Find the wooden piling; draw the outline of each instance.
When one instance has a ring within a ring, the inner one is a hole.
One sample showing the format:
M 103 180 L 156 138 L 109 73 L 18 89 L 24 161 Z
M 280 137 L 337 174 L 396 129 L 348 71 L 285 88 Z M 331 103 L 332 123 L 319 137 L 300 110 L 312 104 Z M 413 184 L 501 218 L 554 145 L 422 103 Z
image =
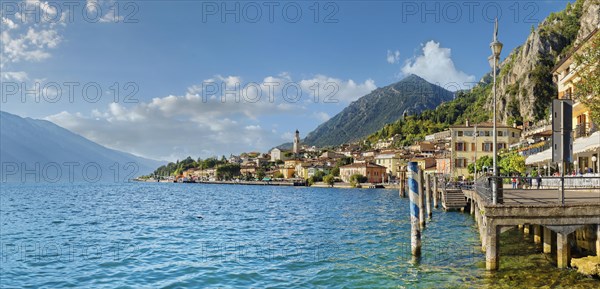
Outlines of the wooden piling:
M 419 201 L 421 198 L 419 194 L 419 185 L 418 178 L 419 176 L 418 171 L 419 171 L 418 167 L 417 162 L 409 162 L 407 168 L 408 166 L 408 182 L 410 206 L 411 235 L 411 251 L 413 256 L 417 257 L 421 257 L 421 241 L 420 216 L 420 209 L 418 205 Z
M 438 208 L 438 180 L 436 175 L 434 173 L 433 180 L 433 202 L 434 208 Z
M 400 175 L 399 192 L 399 196 L 402 198 L 406 197 L 405 192 L 405 182 L 406 184 L 405 173 L 402 171 L 400 171 Z
M 419 204 L 419 220 L 421 229 L 423 229 L 426 227 L 425 204 L 424 183 L 424 179 L 423 172 L 419 167 L 418 172 L 418 185 L 419 201 L 418 206 Z
M 426 192 L 425 190 L 426 202 L 426 206 L 427 216 L 429 220 L 432 218 L 431 199 L 431 191 L 432 193 L 431 186 L 431 175 L 429 174 L 427 174 L 425 180 L 425 184 Z

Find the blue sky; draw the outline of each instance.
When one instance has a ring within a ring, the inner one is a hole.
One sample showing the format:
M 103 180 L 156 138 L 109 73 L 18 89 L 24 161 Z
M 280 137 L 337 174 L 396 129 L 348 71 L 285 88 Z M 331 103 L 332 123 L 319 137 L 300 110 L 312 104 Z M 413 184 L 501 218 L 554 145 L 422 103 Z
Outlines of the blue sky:
M 204 157 L 248 151 L 266 151 L 272 147 L 291 140 L 293 130 L 299 129 L 303 137 L 325 120 L 339 112 L 352 101 L 376 88 L 398 81 L 411 72 L 448 88 L 468 86 L 490 70 L 487 61 L 493 28 L 493 18 L 498 14 L 500 23 L 499 38 L 505 45 L 502 57 L 526 40 L 532 25 L 537 26 L 550 12 L 562 10 L 567 1 L 509 1 L 487 2 L 420 1 L 266 2 L 231 1 L 225 2 L 195 1 L 83 1 L 71 10 L 63 2 L 23 1 L 2 1 L 2 110 L 25 117 L 44 118 L 109 147 L 156 159 L 173 160 L 191 155 Z M 24 17 L 24 7 L 34 11 Z M 318 100 L 313 96 L 316 91 L 320 92 Z M 223 101 L 224 89 L 229 92 Z M 303 95 L 296 100 L 298 90 Z

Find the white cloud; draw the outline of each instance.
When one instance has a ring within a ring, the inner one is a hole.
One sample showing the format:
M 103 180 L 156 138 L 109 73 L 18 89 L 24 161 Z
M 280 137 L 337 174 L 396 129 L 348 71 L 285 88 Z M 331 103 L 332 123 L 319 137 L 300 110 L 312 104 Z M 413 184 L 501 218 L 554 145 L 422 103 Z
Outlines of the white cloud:
M 25 3 L 26 6 L 32 8 L 39 8 L 40 10 L 43 14 L 41 18 L 43 20 L 53 19 L 53 18 L 57 13 L 57 8 L 52 6 L 54 5 L 49 5 L 49 2 L 44 2 L 37 0 L 26 0 Z M 25 17 L 24 15 L 21 17 Z M 56 3 L 53 4 L 56 5 Z
M 117 23 L 123 20 L 124 18 L 123 16 L 119 16 L 118 6 L 114 0 L 86 0 L 86 9 L 90 16 L 99 17 L 99 22 L 102 23 L 111 23 L 109 22 Z
M 21 71 L 15 72 L 8 71 L 6 72 L 2 72 L 0 75 L 1 75 L 0 79 L 4 80 L 5 81 L 13 81 L 22 82 L 28 80 L 29 80 L 28 74 L 25 72 Z
M 330 119 L 331 117 L 330 115 L 325 112 L 314 112 L 313 115 L 313 117 L 322 122 L 324 122 Z
M 317 75 L 310 79 L 301 80 L 299 83 L 303 91 L 310 93 L 311 101 L 326 103 L 349 103 L 369 93 L 377 88 L 374 81 L 372 79 L 368 79 L 361 83 L 357 83 L 351 79 L 345 81 L 337 78 L 330 77 L 323 75 Z
M 27 0 L 22 3 L 22 9 L 27 9 L 33 13 L 23 13 L 17 12 L 11 16 L 7 15 L 2 17 L 2 31 L 0 35 L 0 66 L 3 70 L 12 69 L 7 67 L 10 63 L 16 63 L 24 61 L 31 62 L 36 62 L 44 60 L 51 57 L 50 50 L 57 48 L 63 39 L 59 32 L 58 28 L 66 24 L 62 21 L 66 18 L 67 10 L 58 16 L 57 3 L 51 3 L 38 0 Z
M 387 57 L 386 59 L 389 64 L 395 64 L 399 62 L 400 58 L 400 51 L 398 50 L 395 51 L 387 50 Z
M 101 8 L 100 4 L 98 0 L 86 0 L 86 8 L 88 12 L 93 13 L 95 13 L 99 10 L 97 9 L 101 9 Z
M 2 30 L 10 30 L 18 28 L 18 25 L 12 20 L 8 18 L 2 17 Z
M 249 151 L 264 151 L 285 141 L 291 141 L 290 132 L 276 131 L 277 123 L 273 123 L 274 117 L 280 118 L 297 117 L 298 119 L 324 121 L 331 117 L 325 112 L 317 112 L 307 109 L 306 102 L 286 102 L 281 96 L 280 91 L 276 89 L 275 96 L 271 99 L 267 97 L 266 92 L 269 84 L 278 84 L 279 89 L 286 83 L 297 83 L 304 90 L 307 85 L 333 83 L 339 87 L 338 91 L 344 94 L 343 101 L 349 101 L 372 90 L 376 87 L 371 79 L 358 84 L 352 80 L 343 81 L 339 79 L 322 75 L 294 82 L 289 74 L 281 74 L 277 76 L 269 76 L 256 83 L 263 90 L 263 96 L 258 101 L 252 102 L 228 98 L 223 102 L 220 94 L 206 98 L 201 84 L 191 85 L 183 95 L 172 95 L 154 98 L 148 101 L 129 106 L 113 103 L 104 109 L 94 109 L 87 116 L 80 113 L 63 112 L 46 117 L 47 119 L 94 141 L 112 148 L 156 159 L 171 160 L 188 156 L 201 157 Z M 222 84 L 226 87 L 236 87 L 239 81 L 241 90 L 245 85 L 239 76 L 217 76 L 206 80 Z M 317 103 L 315 109 L 324 104 Z
M 414 74 L 422 77 L 432 83 L 437 84 L 443 87 L 460 87 L 465 88 L 470 87 L 475 80 L 475 76 L 467 74 L 457 69 L 451 57 L 451 49 L 440 47 L 440 43 L 433 41 L 428 41 L 422 48 L 423 54 L 407 61 L 401 70 L 405 75 Z

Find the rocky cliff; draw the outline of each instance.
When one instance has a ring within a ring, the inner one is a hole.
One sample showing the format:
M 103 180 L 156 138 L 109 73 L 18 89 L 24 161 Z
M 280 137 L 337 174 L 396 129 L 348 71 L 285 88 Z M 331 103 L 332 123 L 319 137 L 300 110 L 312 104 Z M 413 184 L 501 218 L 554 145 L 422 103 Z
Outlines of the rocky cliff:
M 565 10 L 550 15 L 532 31 L 523 45 L 513 50 L 501 63 L 498 79 L 497 94 L 498 119 L 506 124 L 515 121 L 536 121 L 547 118 L 551 101 L 557 94 L 555 85 L 552 81 L 552 70 L 556 63 L 570 52 L 571 48 L 575 46 L 600 24 L 600 0 L 579 0 L 572 4 L 568 4 Z M 490 95 L 486 107 L 490 110 L 493 101 Z

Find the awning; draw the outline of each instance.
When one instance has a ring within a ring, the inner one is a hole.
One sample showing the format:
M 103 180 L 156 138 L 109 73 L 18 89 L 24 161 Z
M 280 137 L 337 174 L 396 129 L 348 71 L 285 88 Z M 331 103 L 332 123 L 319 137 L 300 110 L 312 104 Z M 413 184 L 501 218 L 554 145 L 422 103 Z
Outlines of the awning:
M 576 139 L 574 143 L 573 152 L 575 154 L 579 154 L 587 152 L 597 151 L 600 150 L 600 131 L 598 131 L 589 136 L 590 137 Z
M 536 154 L 531 155 L 526 158 L 525 163 L 527 165 L 532 165 L 540 163 L 546 163 L 552 159 L 551 149 L 548 149 L 543 151 Z
M 600 151 L 600 131 L 593 133 L 590 137 L 580 138 L 576 139 L 573 145 L 573 151 L 574 155 L 580 154 L 588 152 Z M 546 163 L 552 159 L 551 148 L 541 152 L 527 157 L 525 161 L 526 165 L 532 165 L 542 163 Z

